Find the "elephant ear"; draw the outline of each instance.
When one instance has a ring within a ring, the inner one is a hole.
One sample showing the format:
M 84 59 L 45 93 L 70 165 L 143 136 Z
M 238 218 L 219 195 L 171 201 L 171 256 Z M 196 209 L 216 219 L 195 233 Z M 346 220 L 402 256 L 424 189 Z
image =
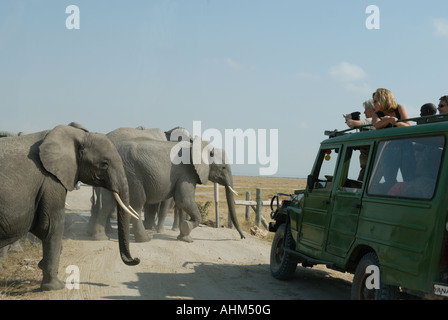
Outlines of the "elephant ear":
M 85 127 L 80 124 L 76 122 L 72 122 L 67 125 L 69 126 L 80 129 L 86 132 L 89 132 Z
M 85 131 L 69 126 L 57 126 L 47 134 L 39 148 L 39 153 L 41 161 L 45 169 L 56 177 L 68 191 L 73 191 L 78 180 L 78 167 L 77 163 L 78 151 L 80 149 L 81 143 L 85 135 Z
M 200 183 L 206 185 L 208 181 L 210 171 L 209 158 L 204 158 L 204 154 L 209 153 L 203 147 L 207 148 L 207 143 L 201 140 L 200 137 L 196 136 L 193 141 L 191 154 L 192 160 L 193 165 L 197 174 L 199 178 Z

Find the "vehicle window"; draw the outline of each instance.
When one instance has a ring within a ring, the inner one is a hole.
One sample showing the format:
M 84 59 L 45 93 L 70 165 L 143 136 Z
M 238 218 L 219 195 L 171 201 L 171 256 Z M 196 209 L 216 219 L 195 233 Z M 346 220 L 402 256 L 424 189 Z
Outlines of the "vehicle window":
M 320 159 L 320 167 L 318 176 L 318 180 L 315 184 L 315 189 L 331 189 L 334 174 L 338 158 L 339 149 L 327 149 L 325 150 L 321 150 Z
M 356 147 L 351 147 L 347 148 L 344 164 L 344 169 L 342 178 L 342 182 L 341 190 L 351 192 L 361 192 L 362 185 L 363 181 L 368 158 L 370 147 L 368 146 L 358 146 Z
M 383 141 L 379 143 L 368 189 L 368 195 L 374 195 L 421 199 L 431 199 L 434 194 L 443 151 L 445 143 L 445 139 L 442 135 L 435 137 L 426 137 L 418 138 Z

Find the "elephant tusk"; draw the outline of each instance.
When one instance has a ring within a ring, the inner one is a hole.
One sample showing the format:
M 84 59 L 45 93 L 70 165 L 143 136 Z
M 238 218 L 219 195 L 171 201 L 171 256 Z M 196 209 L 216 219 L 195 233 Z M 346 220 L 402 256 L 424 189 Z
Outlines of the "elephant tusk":
M 113 193 L 115 199 L 122 209 L 124 210 L 133 217 L 138 220 L 139 220 L 139 216 L 134 213 L 127 208 L 122 201 L 118 193 L 114 192 Z
M 139 216 L 139 215 L 129 204 L 129 208 L 138 218 Z
M 232 191 L 236 196 L 240 195 L 230 186 L 228 186 L 231 192 Z

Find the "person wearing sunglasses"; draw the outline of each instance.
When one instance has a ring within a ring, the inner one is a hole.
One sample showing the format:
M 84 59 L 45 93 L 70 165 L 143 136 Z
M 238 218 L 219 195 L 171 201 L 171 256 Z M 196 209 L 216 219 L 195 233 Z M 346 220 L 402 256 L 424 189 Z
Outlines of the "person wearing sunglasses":
M 390 90 L 382 88 L 376 90 L 373 96 L 375 109 L 376 111 L 372 117 L 372 123 L 375 128 L 378 129 L 393 127 L 400 127 L 409 126 L 412 124 L 408 121 L 400 121 L 398 120 L 409 119 L 408 113 L 404 106 L 398 104 Z
M 440 98 L 439 104 L 438 106 L 439 114 L 444 114 L 448 113 L 448 95 L 445 95 Z

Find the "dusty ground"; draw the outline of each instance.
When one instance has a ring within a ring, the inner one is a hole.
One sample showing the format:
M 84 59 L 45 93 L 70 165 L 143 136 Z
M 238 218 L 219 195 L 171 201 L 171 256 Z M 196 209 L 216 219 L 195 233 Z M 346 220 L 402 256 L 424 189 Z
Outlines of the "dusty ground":
M 84 300 L 105 299 L 148 299 L 249 300 L 349 299 L 352 275 L 339 273 L 319 266 L 311 269 L 298 268 L 293 279 L 289 281 L 278 281 L 271 277 L 269 267 L 270 245 L 269 239 L 261 239 L 246 232 L 246 239 L 240 240 L 236 230 L 222 227 L 217 229 L 209 226 L 201 226 L 192 231 L 193 243 L 185 243 L 176 240 L 177 234 L 168 227 L 165 234 L 153 234 L 153 239 L 147 243 L 130 243 L 133 256 L 140 258 L 141 262 L 138 266 L 130 267 L 123 264 L 118 256 L 118 243 L 115 234 L 107 241 L 91 241 L 85 231 L 90 212 L 90 203 L 91 187 L 82 186 L 80 190 L 68 193 L 65 237 L 58 276 L 63 280 L 74 278 L 76 272 L 70 271 L 69 266 L 76 266 L 79 270 L 79 289 L 67 289 L 51 292 L 40 292 L 39 287 L 42 272 L 36 266 L 41 257 L 40 245 L 24 244 L 25 252 L 9 253 L 7 258 L 0 259 L 0 299 L 78 299 Z M 290 192 L 303 186 L 304 181 L 297 179 L 259 178 L 235 177 L 235 189 L 240 193 L 239 200 L 245 200 L 245 191 L 251 191 L 254 199 L 256 186 L 263 188 L 263 199 L 268 200 L 276 192 Z M 213 200 L 213 188 L 210 186 L 198 187 L 198 197 L 200 201 Z M 240 221 L 244 220 L 244 207 L 240 207 Z M 246 231 L 254 223 L 250 221 L 244 223 Z M 267 207 L 263 212 L 264 217 L 270 221 Z M 211 209 L 208 219 L 214 219 L 214 209 Z M 220 204 L 221 211 L 225 212 L 226 204 Z M 227 224 L 223 216 L 221 224 Z M 225 197 L 221 196 L 221 200 L 225 203 Z

